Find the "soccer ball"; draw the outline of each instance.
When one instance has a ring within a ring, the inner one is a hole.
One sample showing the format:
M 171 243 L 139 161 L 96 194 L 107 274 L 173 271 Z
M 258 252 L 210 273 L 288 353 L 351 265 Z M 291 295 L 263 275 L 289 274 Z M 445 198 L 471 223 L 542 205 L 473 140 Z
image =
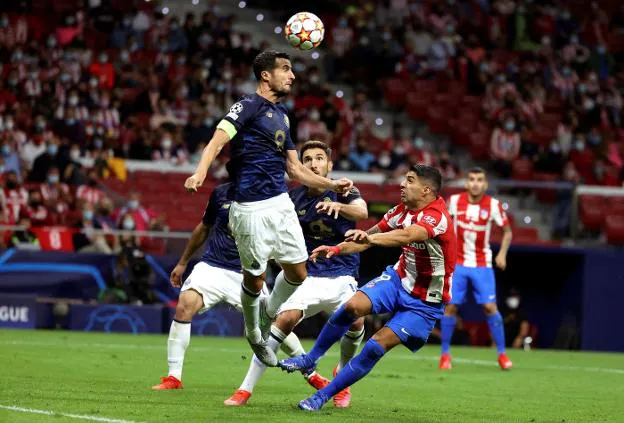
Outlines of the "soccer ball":
M 319 46 L 324 37 L 324 24 L 317 16 L 309 12 L 299 12 L 291 17 L 287 22 L 285 28 L 285 35 L 289 44 L 295 48 L 301 50 L 310 50 Z

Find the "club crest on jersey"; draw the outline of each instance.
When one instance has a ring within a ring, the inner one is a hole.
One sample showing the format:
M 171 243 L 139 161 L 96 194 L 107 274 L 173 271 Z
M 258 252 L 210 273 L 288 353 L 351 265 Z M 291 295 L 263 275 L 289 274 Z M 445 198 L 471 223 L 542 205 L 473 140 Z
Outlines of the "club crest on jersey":
M 433 216 L 427 215 L 422 218 L 423 221 L 432 226 L 435 226 L 437 222 L 435 218 Z
M 287 115 L 284 115 L 284 122 L 288 128 L 290 128 L 290 124 L 289 119 Z
M 266 113 L 266 115 L 270 120 L 273 116 L 273 113 L 269 111 L 269 112 Z
M 480 212 L 480 218 L 483 219 L 487 219 L 489 217 L 489 213 L 488 210 L 484 209 L 481 209 Z

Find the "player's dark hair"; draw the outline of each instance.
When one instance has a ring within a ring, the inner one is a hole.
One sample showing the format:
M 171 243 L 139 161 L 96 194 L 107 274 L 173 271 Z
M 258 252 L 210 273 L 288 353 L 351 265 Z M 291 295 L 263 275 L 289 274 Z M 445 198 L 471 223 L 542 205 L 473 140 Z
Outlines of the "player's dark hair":
M 481 167 L 476 166 L 469 169 L 468 172 L 470 174 L 483 174 L 485 177 L 486 175 L 486 170 Z
M 304 143 L 300 150 L 300 156 L 302 160 L 305 152 L 310 149 L 320 149 L 324 151 L 327 156 L 329 162 L 332 160 L 332 151 L 330 147 L 325 143 L 321 141 L 315 140 L 311 140 Z
M 290 60 L 290 56 L 286 53 L 272 50 L 268 50 L 262 52 L 255 57 L 252 65 L 255 78 L 259 81 L 261 81 L 261 73 L 264 71 L 271 71 L 276 68 L 276 63 L 278 58 Z
M 428 183 L 436 195 L 439 193 L 442 188 L 442 176 L 439 170 L 432 166 L 422 165 L 419 164 L 410 166 L 410 171 L 414 172 L 418 177 Z

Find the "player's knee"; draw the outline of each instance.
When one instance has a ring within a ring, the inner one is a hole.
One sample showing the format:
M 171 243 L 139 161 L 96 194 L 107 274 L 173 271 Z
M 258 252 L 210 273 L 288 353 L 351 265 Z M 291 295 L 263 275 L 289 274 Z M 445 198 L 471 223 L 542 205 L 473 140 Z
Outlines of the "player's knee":
M 283 312 L 278 315 L 274 324 L 280 330 L 285 333 L 290 333 L 298 323 L 303 313 L 299 310 L 288 310 Z
M 187 301 L 179 301 L 176 307 L 175 316 L 175 320 L 188 321 L 192 320 L 195 313 L 195 308 L 193 304 Z
M 497 306 L 496 303 L 487 303 L 483 305 L 483 309 L 486 315 L 492 315 L 498 312 Z
M 452 304 L 447 304 L 449 305 L 446 305 L 444 314 L 447 316 L 456 316 L 458 311 L 458 309 L 456 305 Z
M 352 323 L 349 330 L 354 332 L 358 332 L 362 330 L 364 327 L 364 319 L 365 318 L 361 317 L 356 320 L 356 321 Z
M 298 284 L 302 283 L 307 277 L 307 271 L 305 263 L 299 263 L 301 264 L 294 265 L 284 266 L 284 274 L 287 280 L 293 283 Z
M 349 317 L 353 319 L 357 319 L 361 317 L 365 314 L 362 309 L 361 305 L 356 299 L 352 297 L 350 300 L 345 303 L 345 311 L 348 315 Z
M 251 292 L 255 292 L 259 293 L 262 289 L 264 285 L 264 278 L 261 276 L 255 276 L 249 273 L 245 272 L 244 271 L 243 286 Z

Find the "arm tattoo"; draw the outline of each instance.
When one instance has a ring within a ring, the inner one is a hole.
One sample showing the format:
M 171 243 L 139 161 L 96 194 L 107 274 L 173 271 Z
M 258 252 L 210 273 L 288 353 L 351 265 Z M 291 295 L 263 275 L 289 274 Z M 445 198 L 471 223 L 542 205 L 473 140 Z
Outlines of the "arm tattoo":
M 366 231 L 368 235 L 371 235 L 376 234 L 381 232 L 377 224 Z

